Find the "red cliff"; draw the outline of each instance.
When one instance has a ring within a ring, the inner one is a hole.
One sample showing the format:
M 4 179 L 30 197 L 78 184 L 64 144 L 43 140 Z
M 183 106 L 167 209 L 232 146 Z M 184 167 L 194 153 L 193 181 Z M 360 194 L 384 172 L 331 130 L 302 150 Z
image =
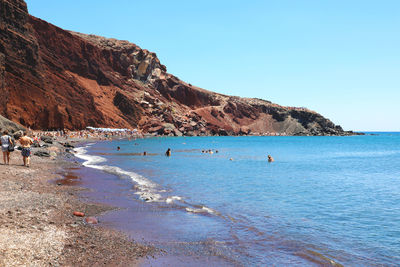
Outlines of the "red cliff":
M 0 28 L 0 87 L 1 99 L 0 114 L 25 126 L 37 129 L 82 129 L 87 126 L 104 127 L 139 128 L 146 132 L 170 135 L 208 135 L 257 134 L 270 133 L 312 135 L 338 135 L 349 134 L 319 114 L 302 108 L 289 108 L 280 106 L 264 100 L 235 97 L 218 94 L 193 86 L 168 73 L 155 54 L 128 42 L 67 31 L 29 15 L 24 0 L 0 0 L 1 23 Z

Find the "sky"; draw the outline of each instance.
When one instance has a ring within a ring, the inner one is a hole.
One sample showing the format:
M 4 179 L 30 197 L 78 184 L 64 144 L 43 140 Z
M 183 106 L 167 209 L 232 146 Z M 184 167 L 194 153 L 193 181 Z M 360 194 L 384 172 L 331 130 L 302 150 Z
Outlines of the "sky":
M 150 1 L 126 0 L 26 0 L 29 12 L 33 15 L 65 29 L 129 41 L 157 54 L 162 64 L 166 65 L 168 72 L 191 84 L 223 94 L 264 99 L 285 106 L 306 107 L 321 114 L 347 130 L 364 131 L 400 131 L 400 1 L 341 0 L 253 0 L 249 1 L 239 0 L 154 0 Z

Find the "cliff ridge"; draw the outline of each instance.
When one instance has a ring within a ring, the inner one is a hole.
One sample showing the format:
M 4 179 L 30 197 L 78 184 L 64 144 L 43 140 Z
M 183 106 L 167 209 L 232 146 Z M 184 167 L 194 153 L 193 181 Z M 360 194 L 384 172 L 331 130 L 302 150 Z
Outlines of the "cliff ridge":
M 349 135 L 353 132 L 347 132 L 319 114 L 304 108 L 285 107 L 260 99 L 234 97 L 216 93 L 191 85 L 170 74 L 154 53 L 144 49 L 130 42 L 73 32 L 64 30 L 47 22 L 29 15 L 24 1 L 0 0 L 1 11 L 0 40 L 0 90 L 3 96 L 1 102 L 0 114 L 27 127 L 38 129 L 83 129 L 88 126 L 101 127 L 138 128 L 147 133 L 165 135 L 232 135 L 255 134 L 310 135 Z

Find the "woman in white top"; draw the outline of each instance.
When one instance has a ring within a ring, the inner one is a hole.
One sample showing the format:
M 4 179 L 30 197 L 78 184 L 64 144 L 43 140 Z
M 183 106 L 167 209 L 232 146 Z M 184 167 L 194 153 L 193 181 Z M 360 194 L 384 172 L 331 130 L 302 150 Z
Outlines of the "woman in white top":
M 1 142 L 1 148 L 2 148 L 4 164 L 9 164 L 10 155 L 10 151 L 8 150 L 9 146 L 9 145 L 13 145 L 12 139 L 11 138 L 8 134 L 8 132 L 6 129 L 4 132 L 3 130 L 3 134 L 0 138 Z

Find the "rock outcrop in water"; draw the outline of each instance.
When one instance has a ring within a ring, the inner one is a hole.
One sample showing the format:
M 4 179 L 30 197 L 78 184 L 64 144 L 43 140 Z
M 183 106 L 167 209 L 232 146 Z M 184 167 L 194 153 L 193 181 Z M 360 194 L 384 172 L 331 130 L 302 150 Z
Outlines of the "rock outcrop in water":
M 148 133 L 168 135 L 223 135 L 256 134 L 317 135 L 344 135 L 351 134 L 317 113 L 303 108 L 287 108 L 264 100 L 235 97 L 215 93 L 193 86 L 168 73 L 155 54 L 129 42 L 72 32 L 64 30 L 28 14 L 26 3 L 21 0 L 0 0 L 1 23 L 0 28 L 0 87 L 1 99 L 0 114 L 23 125 L 36 129 L 82 129 L 87 126 L 108 127 L 139 128 Z

